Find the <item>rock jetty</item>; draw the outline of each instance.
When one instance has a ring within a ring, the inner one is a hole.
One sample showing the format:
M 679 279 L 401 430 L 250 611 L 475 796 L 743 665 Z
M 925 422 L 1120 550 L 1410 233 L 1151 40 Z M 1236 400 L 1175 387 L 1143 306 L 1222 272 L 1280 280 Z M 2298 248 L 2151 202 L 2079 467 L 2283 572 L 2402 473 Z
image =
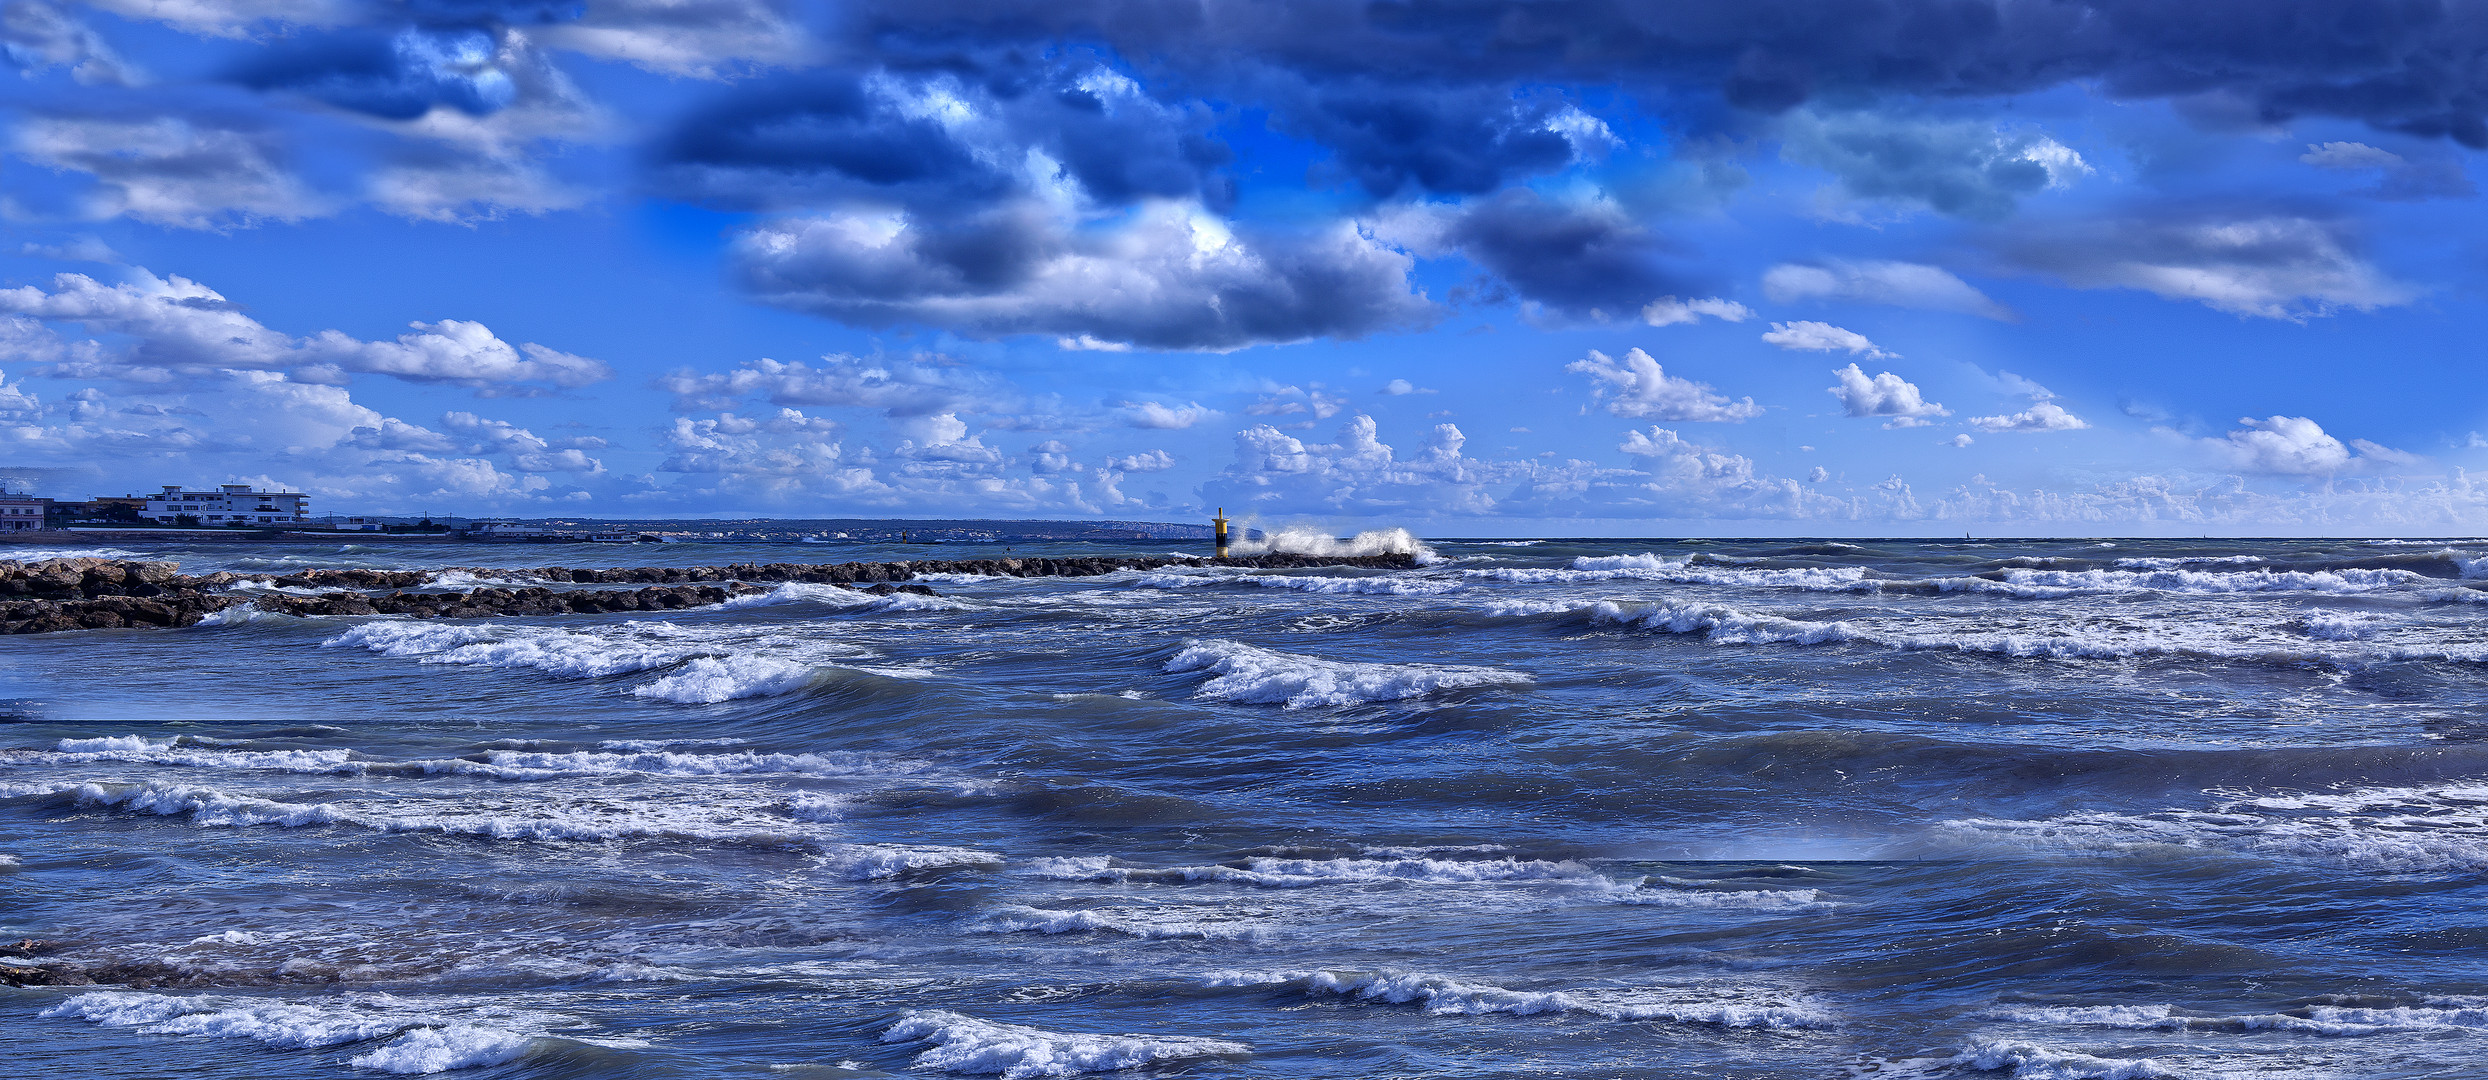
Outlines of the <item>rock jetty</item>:
M 1217 560 L 1100 556 L 823 564 L 780 563 L 693 567 L 388 570 L 353 568 L 314 569 L 286 575 L 219 573 L 186 577 L 174 562 L 73 558 L 27 563 L 0 561 L 0 635 L 89 629 L 191 626 L 219 611 L 244 605 L 291 615 L 395 615 L 449 619 L 675 610 L 721 603 L 736 596 L 765 592 L 762 584 L 801 582 L 845 586 L 876 595 L 935 592 L 914 579 L 927 575 L 1090 577 L 1121 571 L 1207 565 L 1262 569 L 1337 567 L 1404 570 L 1417 565 L 1410 555 L 1328 557 L 1277 553 Z M 459 577 L 510 583 L 455 591 L 437 591 Z M 578 586 L 645 585 L 637 589 L 578 588 Z

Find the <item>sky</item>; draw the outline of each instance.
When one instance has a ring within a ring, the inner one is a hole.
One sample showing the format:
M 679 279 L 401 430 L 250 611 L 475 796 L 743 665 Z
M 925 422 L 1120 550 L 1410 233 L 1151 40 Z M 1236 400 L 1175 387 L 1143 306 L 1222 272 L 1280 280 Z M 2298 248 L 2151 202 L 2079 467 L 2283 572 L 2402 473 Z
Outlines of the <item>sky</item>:
M 763 0 L 0 0 L 0 398 L 0 478 L 62 499 L 239 482 L 311 493 L 314 513 L 548 517 L 973 517 L 1301 522 L 1458 535 L 2488 535 L 2487 231 L 2473 165 L 2488 136 L 2488 4 L 2407 0 L 1544 0 L 1012 0 L 798 3 Z

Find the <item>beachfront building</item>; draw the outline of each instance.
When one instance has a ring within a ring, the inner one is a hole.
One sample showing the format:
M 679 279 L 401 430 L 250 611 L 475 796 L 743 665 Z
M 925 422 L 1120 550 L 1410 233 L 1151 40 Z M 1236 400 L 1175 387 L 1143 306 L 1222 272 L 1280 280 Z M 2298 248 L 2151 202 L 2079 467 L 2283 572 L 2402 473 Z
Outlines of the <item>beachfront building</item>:
M 166 486 L 161 494 L 149 495 L 139 515 L 147 520 L 167 524 L 196 524 L 209 527 L 228 526 L 278 527 L 309 522 L 306 494 L 287 492 L 258 491 L 245 484 L 226 484 L 215 490 L 188 490 L 178 486 Z
M 0 491 L 0 532 L 12 532 L 44 529 L 50 500 L 29 495 Z

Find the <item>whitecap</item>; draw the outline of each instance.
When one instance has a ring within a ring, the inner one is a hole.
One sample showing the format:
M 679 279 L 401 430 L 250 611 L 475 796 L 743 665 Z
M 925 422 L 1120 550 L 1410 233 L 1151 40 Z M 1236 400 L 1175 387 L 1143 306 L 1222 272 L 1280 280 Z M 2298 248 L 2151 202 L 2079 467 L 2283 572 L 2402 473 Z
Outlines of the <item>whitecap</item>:
M 715 703 L 742 698 L 783 694 L 813 684 L 819 673 L 811 666 L 768 657 L 740 655 L 727 657 L 695 657 L 661 678 L 633 688 L 632 695 L 684 703 Z
M 566 1025 L 560 1017 L 522 1010 L 394 997 L 386 994 L 351 994 L 304 1001 L 104 991 L 78 994 L 42 1011 L 44 1016 L 80 1018 L 102 1026 L 132 1027 L 143 1034 L 245 1039 L 284 1049 L 311 1049 L 382 1040 L 388 1041 L 349 1060 L 355 1066 L 396 1073 L 424 1074 L 503 1063 L 520 1057 L 547 1028 Z
M 1161 867 L 1116 867 L 1106 856 L 1030 859 L 1025 871 L 1033 876 L 1062 880 L 1188 882 L 1214 882 L 1278 888 L 1397 883 L 1449 885 L 1508 884 L 1544 884 L 1612 889 L 1630 889 L 1579 862 L 1513 859 L 1449 860 L 1426 858 L 1355 858 L 1307 859 L 1260 857 L 1245 858 L 1243 867 L 1220 865 Z
M 1263 941 L 1274 935 L 1277 925 L 1267 920 L 1237 914 L 1223 908 L 1191 905 L 1123 906 L 1076 909 L 1051 909 L 1010 904 L 969 923 L 970 931 L 989 933 L 1035 932 L 1049 935 L 1107 932 L 1145 940 Z
M 956 1073 L 997 1075 L 1006 1080 L 1130 1069 L 1161 1062 L 1214 1057 L 1243 1057 L 1251 1052 L 1246 1044 L 1223 1040 L 1187 1037 L 1067 1033 L 985 1020 L 946 1010 L 910 1011 L 880 1037 L 883 1042 L 925 1042 L 933 1045 L 914 1059 L 915 1067 Z
M 1386 969 L 1373 971 L 1334 971 L 1228 972 L 1204 980 L 1209 986 L 1267 986 L 1302 985 L 1307 993 L 1393 1004 L 1415 1004 L 1434 1015 L 1507 1015 L 1580 1014 L 1622 1021 L 1657 1021 L 1708 1025 L 1731 1028 L 1820 1029 L 1836 1026 L 1834 1017 L 1823 1003 L 1807 997 L 1754 988 L 1686 989 L 1636 987 L 1533 991 L 1522 991 L 1435 974 Z
M 1982 1071 L 2010 1070 L 2014 1080 L 2171 1080 L 2204 1075 L 2196 1070 L 2177 1071 L 2152 1058 L 2104 1058 L 2076 1051 L 2058 1049 L 2024 1041 L 1981 1039 L 1971 1042 L 1952 1061 Z
M 2359 1036 L 2412 1031 L 2474 1031 L 2488 1027 L 2488 1009 L 2471 1007 L 2401 1006 L 2384 1008 L 2313 1005 L 2290 1012 L 2232 1015 L 2183 1013 L 2170 1004 L 2083 1006 L 1997 1007 L 1980 1014 L 1983 1018 L 2015 1023 L 2099 1027 L 2130 1030 L 2287 1031 L 2329 1036 Z
M 2488 785 L 2461 784 L 2430 788 L 2368 788 L 2328 794 L 2246 796 L 2203 809 L 2171 809 L 2154 812 L 2085 811 L 2036 820 L 1976 818 L 1947 822 L 1943 827 L 1957 835 L 2001 839 L 2036 847 L 2108 853 L 2128 853 L 2166 847 L 2203 849 L 2239 855 L 2307 861 L 2361 870 L 2406 873 L 2476 872 L 2488 868 Z
M 1332 661 L 1260 648 L 1222 639 L 1193 639 L 1164 666 L 1169 673 L 1209 670 L 1214 675 L 1194 692 L 1203 699 L 1262 704 L 1281 704 L 1290 709 L 1323 706 L 1349 706 L 1416 697 L 1447 690 L 1531 685 L 1533 678 L 1524 673 L 1495 668 Z
M 823 870 L 849 881 L 867 881 L 883 879 L 919 870 L 958 866 L 998 867 L 1004 858 L 996 853 L 958 847 L 857 844 L 835 846 L 817 857 L 816 864 Z

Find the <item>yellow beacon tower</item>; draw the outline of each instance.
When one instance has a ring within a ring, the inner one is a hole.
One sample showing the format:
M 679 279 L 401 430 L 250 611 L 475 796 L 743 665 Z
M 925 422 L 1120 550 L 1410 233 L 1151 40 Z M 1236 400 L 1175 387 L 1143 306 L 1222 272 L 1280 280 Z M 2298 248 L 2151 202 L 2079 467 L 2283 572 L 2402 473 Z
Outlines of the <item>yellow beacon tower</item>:
M 1225 518 L 1222 506 L 1213 520 L 1215 544 L 1215 557 L 1221 559 L 1228 558 L 1230 541 L 1229 526 L 1229 519 Z

